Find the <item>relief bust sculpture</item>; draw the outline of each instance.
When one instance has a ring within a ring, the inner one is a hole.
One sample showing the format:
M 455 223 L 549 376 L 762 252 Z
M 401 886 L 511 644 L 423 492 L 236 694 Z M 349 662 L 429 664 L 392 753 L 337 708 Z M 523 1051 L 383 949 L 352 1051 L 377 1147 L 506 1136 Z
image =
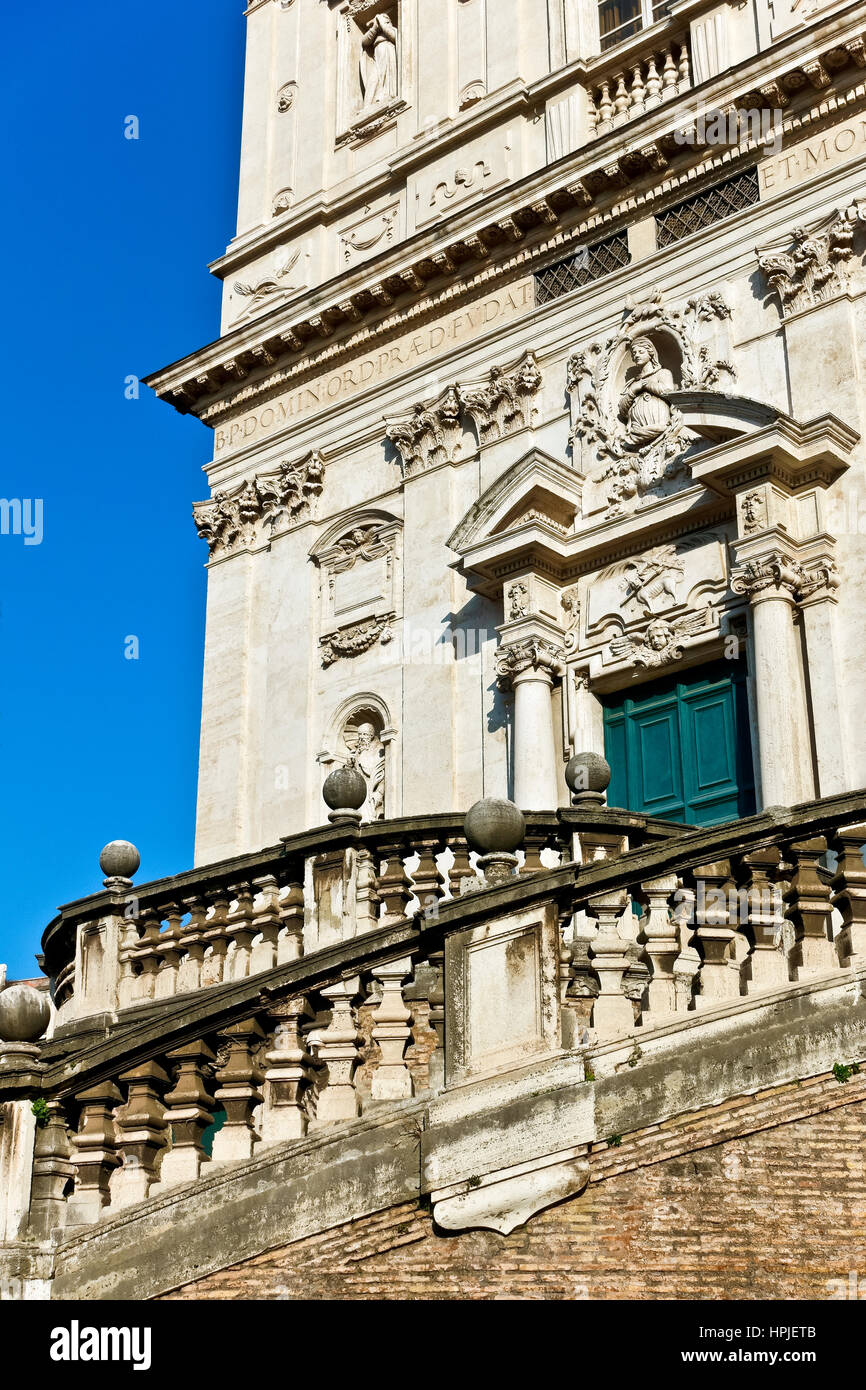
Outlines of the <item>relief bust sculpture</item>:
M 671 371 L 661 367 L 657 349 L 648 337 L 638 337 L 631 343 L 631 355 L 638 372 L 637 377 L 626 386 L 619 399 L 618 418 L 627 426 L 621 442 L 625 448 L 639 450 L 664 434 L 671 422 L 670 394 L 677 388 Z
M 366 112 L 382 103 L 395 99 L 398 93 L 397 44 L 397 28 L 386 15 L 379 13 L 371 19 L 361 39 L 362 52 L 360 68 L 360 75 L 363 98 L 362 111 Z

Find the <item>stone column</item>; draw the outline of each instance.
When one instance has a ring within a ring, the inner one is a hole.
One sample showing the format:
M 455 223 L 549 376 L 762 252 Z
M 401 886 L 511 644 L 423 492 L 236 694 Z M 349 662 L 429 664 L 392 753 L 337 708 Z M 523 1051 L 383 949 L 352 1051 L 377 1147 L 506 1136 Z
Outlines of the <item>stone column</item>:
M 559 802 L 558 775 L 559 757 L 551 696 L 554 680 L 563 674 L 564 650 L 544 638 L 529 638 L 501 648 L 497 657 L 497 672 L 501 685 L 514 689 L 514 780 L 513 799 L 521 810 L 554 810 Z
M 759 763 L 763 807 L 795 805 L 815 796 L 811 751 L 811 734 L 798 632 L 794 625 L 797 608 L 796 594 L 804 572 L 794 560 L 778 551 L 768 555 L 746 559 L 732 577 L 732 590 L 749 597 L 752 618 L 758 729 Z
M 214 1053 L 202 1039 L 195 1039 L 166 1053 L 169 1062 L 178 1064 L 174 1084 L 164 1097 L 166 1120 L 171 1129 L 172 1143 L 162 1160 L 160 1179 L 162 1185 L 197 1181 L 203 1162 L 209 1161 L 202 1144 L 202 1136 L 211 1123 L 211 1115 L 214 1105 L 204 1078 L 205 1070 L 215 1059 Z
M 73 1141 L 72 1162 L 76 1173 L 75 1190 L 68 1203 L 68 1220 L 70 1224 L 87 1224 L 98 1220 L 109 1200 L 109 1181 L 115 1169 L 120 1165 L 113 1113 L 122 1102 L 121 1093 L 112 1082 L 102 1082 L 75 1095 L 81 1107 L 79 1127 Z

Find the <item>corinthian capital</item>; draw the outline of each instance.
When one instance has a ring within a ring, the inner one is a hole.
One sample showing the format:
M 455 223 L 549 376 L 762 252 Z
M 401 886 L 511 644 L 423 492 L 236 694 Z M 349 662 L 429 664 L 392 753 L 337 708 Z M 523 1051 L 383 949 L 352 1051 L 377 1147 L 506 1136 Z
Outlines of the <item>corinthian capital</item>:
M 509 688 L 517 677 L 528 671 L 540 671 L 548 675 L 552 680 L 563 675 L 565 653 L 563 648 L 541 638 L 529 638 L 502 647 L 496 655 L 496 669 L 500 685 L 504 688 Z
M 803 567 L 789 557 L 776 553 L 767 556 L 748 560 L 732 574 L 731 585 L 734 592 L 754 599 L 760 595 L 783 591 L 793 598 L 797 596 L 805 578 Z

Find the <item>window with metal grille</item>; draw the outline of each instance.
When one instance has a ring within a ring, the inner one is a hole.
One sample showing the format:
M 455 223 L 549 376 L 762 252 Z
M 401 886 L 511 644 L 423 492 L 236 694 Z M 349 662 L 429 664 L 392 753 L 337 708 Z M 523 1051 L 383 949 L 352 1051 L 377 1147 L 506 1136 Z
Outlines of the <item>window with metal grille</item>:
M 629 264 L 630 259 L 626 232 L 622 231 L 586 247 L 582 247 L 570 257 L 547 267 L 535 274 L 536 294 L 536 304 L 540 306 Z
M 759 193 L 757 169 L 753 167 L 666 210 L 655 217 L 657 232 L 657 247 L 661 249 L 759 202 Z

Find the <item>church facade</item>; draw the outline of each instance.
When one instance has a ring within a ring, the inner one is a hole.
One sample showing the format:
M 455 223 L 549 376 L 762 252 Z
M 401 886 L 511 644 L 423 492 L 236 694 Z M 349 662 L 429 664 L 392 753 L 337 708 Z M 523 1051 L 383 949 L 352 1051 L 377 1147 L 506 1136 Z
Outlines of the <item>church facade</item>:
M 666 1296 L 751 1297 L 747 1261 L 774 1260 L 782 1297 L 824 1296 L 840 1231 L 866 1249 L 834 1207 L 798 1274 L 790 1266 L 804 1212 L 786 1207 L 770 1137 L 784 1122 L 820 1183 L 832 1182 L 821 1116 L 844 1100 L 853 1135 L 863 1137 L 862 1082 L 833 1071 L 866 1055 L 866 1014 L 849 991 L 866 973 L 864 650 L 866 646 L 866 34 L 862 5 L 783 0 L 249 0 L 238 233 L 211 270 L 224 283 L 220 337 L 147 379 L 159 397 L 213 430 L 195 524 L 207 548 L 208 592 L 195 867 L 159 884 L 132 887 L 138 854 L 123 843 L 104 852 L 105 892 L 63 908 L 42 942 L 53 997 L 48 1035 L 0 1043 L 1 1154 L 15 1179 L 5 1230 L 8 1270 L 35 1296 L 131 1297 L 132 1216 L 147 1296 L 274 1297 L 311 1279 L 323 1296 L 532 1296 L 508 1261 L 520 1238 L 550 1297 Z M 781 1214 L 774 1236 L 754 1223 L 746 1266 L 726 1254 L 724 1220 L 712 1272 L 697 1292 L 685 1253 L 624 1277 L 616 1212 L 641 1210 L 661 1250 L 697 1233 L 706 1209 L 730 1207 L 733 1169 L 745 1210 L 759 1189 Z M 213 1232 L 206 1217 L 217 1180 L 230 1213 L 259 1193 L 260 1217 Z M 371 1244 L 361 1273 L 320 1243 L 336 1230 Z M 717 1163 L 699 1198 L 682 1164 L 699 1147 Z M 642 1176 L 646 1144 L 665 1125 L 650 1179 Z M 398 1253 L 405 1231 L 415 1232 L 416 1260 Z M 794 1116 L 787 1089 L 808 1079 Z M 355 1198 L 334 1199 L 348 1173 Z

